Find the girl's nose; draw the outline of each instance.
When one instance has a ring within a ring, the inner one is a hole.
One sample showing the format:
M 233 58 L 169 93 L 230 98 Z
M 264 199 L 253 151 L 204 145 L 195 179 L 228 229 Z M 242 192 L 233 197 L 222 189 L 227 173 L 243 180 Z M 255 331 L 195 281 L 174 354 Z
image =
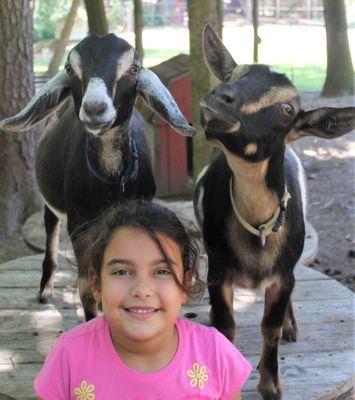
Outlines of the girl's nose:
M 138 281 L 136 284 L 131 287 L 130 294 L 134 297 L 143 299 L 151 297 L 153 295 L 153 291 L 147 283 L 142 282 L 138 283 Z

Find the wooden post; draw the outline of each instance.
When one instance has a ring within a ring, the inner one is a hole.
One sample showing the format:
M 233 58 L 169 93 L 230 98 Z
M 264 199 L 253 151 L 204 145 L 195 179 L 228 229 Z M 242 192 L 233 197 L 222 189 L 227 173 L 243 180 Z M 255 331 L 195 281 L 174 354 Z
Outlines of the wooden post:
M 89 34 L 96 34 L 102 36 L 108 34 L 108 26 L 105 12 L 105 8 L 103 0 L 84 0 L 85 6 L 87 12 L 88 20 Z
M 193 126 L 197 129 L 197 134 L 193 139 L 193 174 L 195 179 L 201 170 L 209 161 L 211 151 L 211 147 L 208 143 L 205 138 L 204 132 L 200 124 L 200 102 L 216 83 L 216 81 L 207 67 L 204 60 L 202 49 L 202 32 L 205 25 L 209 23 L 216 27 L 215 15 L 216 5 L 215 0 L 206 0 L 202 8 L 200 0 L 189 0 L 188 5 L 190 44 L 191 65 L 190 67 L 192 91 Z
M 258 0 L 253 0 L 253 27 L 254 37 L 253 56 L 253 62 L 256 63 L 258 62 L 258 46 L 260 42 L 260 38 L 258 35 Z
M 134 0 L 134 21 L 135 43 L 135 48 L 141 60 L 142 64 L 143 64 L 144 55 L 143 44 L 143 17 L 142 4 L 142 0 Z
M 53 76 L 57 73 L 62 59 L 65 52 L 65 49 L 69 39 L 75 20 L 80 1 L 81 0 L 73 0 L 72 3 L 71 8 L 66 19 L 60 35 L 60 37 L 56 44 L 54 53 L 50 62 L 47 72 L 48 75 Z

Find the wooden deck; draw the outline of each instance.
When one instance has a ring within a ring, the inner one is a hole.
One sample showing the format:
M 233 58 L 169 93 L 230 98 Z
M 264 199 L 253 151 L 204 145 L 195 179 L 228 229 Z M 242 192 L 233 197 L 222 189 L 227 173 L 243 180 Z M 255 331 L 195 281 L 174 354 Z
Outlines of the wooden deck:
M 284 391 L 283 400 L 338 399 L 341 391 L 351 393 L 351 377 L 354 373 L 353 352 L 354 339 L 353 332 L 354 321 L 353 304 L 354 297 L 352 292 L 333 280 L 307 267 L 296 267 L 297 282 L 294 294 L 295 310 L 300 329 L 300 336 L 297 343 L 280 345 L 280 368 Z M 56 276 L 56 288 L 53 304 L 39 305 L 36 300 L 42 256 L 38 255 L 11 261 L 0 265 L 0 392 L 19 400 L 34 398 L 32 383 L 43 362 L 45 355 L 57 337 L 64 331 L 82 322 L 82 312 L 76 292 L 73 288 L 75 280 L 75 270 L 64 258 L 60 258 L 60 267 Z M 235 307 L 239 329 L 236 344 L 254 366 L 254 370 L 245 388 L 243 399 L 252 400 L 260 398 L 255 389 L 258 379 L 256 368 L 261 348 L 261 340 L 259 329 L 263 306 L 262 299 L 251 292 L 236 290 Z M 197 321 L 208 324 L 208 299 L 206 295 L 201 305 L 185 307 L 183 313 L 194 313 Z
M 293 297 L 300 333 L 298 342 L 290 344 L 282 343 L 280 347 L 280 370 L 283 387 L 283 400 L 353 400 L 354 368 L 354 294 L 336 281 L 307 267 L 296 266 L 296 285 Z M 15 260 L 0 264 L 0 400 L 10 397 L 18 400 L 35 398 L 32 383 L 42 364 L 46 354 L 58 336 L 64 331 L 83 321 L 83 313 L 75 288 L 76 270 L 63 256 L 59 260 L 60 265 L 56 277 L 56 289 L 52 303 L 46 305 L 38 304 L 36 298 L 41 272 L 42 254 Z M 261 349 L 261 337 L 259 329 L 263 308 L 263 296 L 249 291 L 236 289 L 234 307 L 239 328 L 236 345 L 254 366 L 253 372 L 243 391 L 243 400 L 261 399 L 256 390 L 258 375 L 256 368 Z M 184 307 L 182 315 L 194 314 L 194 320 L 208 325 L 208 297 L 206 293 L 200 305 Z M 314 255 L 314 243 L 305 250 L 304 260 Z

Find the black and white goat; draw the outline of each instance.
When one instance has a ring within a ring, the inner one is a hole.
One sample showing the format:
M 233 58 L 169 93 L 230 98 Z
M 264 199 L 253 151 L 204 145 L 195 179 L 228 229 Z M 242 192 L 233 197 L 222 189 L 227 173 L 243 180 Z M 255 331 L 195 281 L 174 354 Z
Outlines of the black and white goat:
M 175 130 L 186 136 L 192 136 L 195 132 L 181 113 L 171 95 L 155 74 L 141 67 L 137 53 L 127 42 L 113 34 L 102 37 L 93 35 L 84 39 L 71 50 L 64 70 L 51 79 L 31 100 L 19 114 L 0 122 L 0 129 L 16 132 L 28 129 L 37 122 L 48 116 L 44 131 L 39 142 L 36 158 L 36 173 L 39 188 L 45 202 L 46 249 L 39 295 L 39 302 L 46 302 L 52 294 L 54 275 L 57 265 L 57 249 L 60 218 L 66 215 L 68 232 L 73 240 L 79 226 L 90 219 L 97 216 L 102 208 L 116 201 L 135 198 L 153 199 L 156 189 L 151 165 L 150 154 L 143 119 L 134 108 L 136 95 L 142 96 L 156 113 L 166 120 Z M 87 267 L 78 265 L 78 286 L 87 321 L 96 315 L 96 305 L 87 287 Z
M 233 283 L 244 288 L 265 288 L 265 306 L 261 329 L 263 337 L 263 349 L 259 365 L 260 381 L 258 387 L 265 400 L 281 399 L 277 355 L 280 336 L 289 341 L 296 341 L 297 326 L 292 306 L 291 295 L 295 281 L 293 271 L 303 249 L 305 234 L 304 222 L 306 201 L 304 173 L 300 161 L 294 152 L 286 144 L 303 136 L 312 135 L 330 139 L 342 135 L 355 128 L 355 108 L 322 108 L 306 112 L 301 110 L 299 95 L 290 81 L 282 74 L 277 73 L 265 65 L 237 65 L 210 26 L 206 26 L 203 39 L 204 52 L 207 63 L 212 71 L 222 83 L 215 87 L 201 102 L 201 121 L 208 141 L 222 151 L 202 173 L 196 187 L 194 206 L 197 219 L 202 228 L 204 241 L 209 260 L 208 279 L 212 324 L 233 342 L 236 334 L 236 326 L 233 316 Z

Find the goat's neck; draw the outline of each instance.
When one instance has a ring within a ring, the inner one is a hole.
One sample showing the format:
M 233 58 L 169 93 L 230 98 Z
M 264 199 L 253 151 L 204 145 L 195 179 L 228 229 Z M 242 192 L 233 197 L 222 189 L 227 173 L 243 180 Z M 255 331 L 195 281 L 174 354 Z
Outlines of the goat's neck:
M 128 164 L 130 159 L 130 141 L 131 121 L 130 119 L 113 128 L 100 137 L 90 137 L 88 145 L 92 160 L 98 170 L 106 176 L 118 176 L 125 168 Z
M 239 213 L 253 226 L 257 226 L 270 220 L 280 203 L 284 190 L 285 184 L 283 164 L 279 159 L 271 158 L 255 163 L 248 162 L 236 156 L 229 154 L 227 157 L 227 161 L 233 173 L 233 197 Z

